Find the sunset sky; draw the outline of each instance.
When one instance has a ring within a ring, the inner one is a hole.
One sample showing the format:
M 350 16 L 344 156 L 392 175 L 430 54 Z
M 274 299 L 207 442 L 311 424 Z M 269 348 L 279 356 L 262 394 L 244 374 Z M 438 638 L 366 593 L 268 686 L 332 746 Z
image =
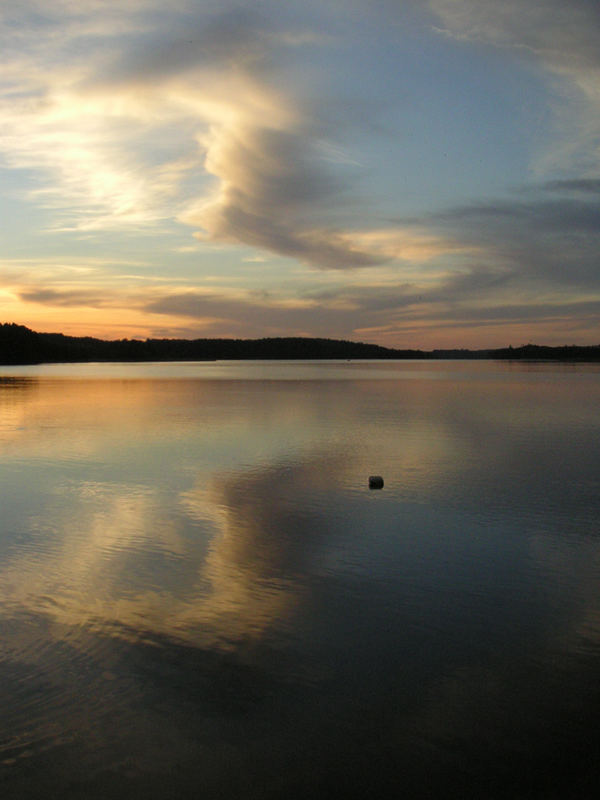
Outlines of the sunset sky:
M 600 343 L 600 4 L 595 0 L 264 0 L 233 2 L 225 0 L 0 0 L 0 245 L 0 321 L 21 323 L 37 330 L 107 338 L 321 336 L 420 348 Z

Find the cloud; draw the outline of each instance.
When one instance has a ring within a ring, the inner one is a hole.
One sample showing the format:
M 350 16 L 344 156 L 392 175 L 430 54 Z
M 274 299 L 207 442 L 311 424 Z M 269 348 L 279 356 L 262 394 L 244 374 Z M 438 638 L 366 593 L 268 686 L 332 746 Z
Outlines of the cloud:
M 596 181 L 556 181 L 536 187 L 505 200 L 482 202 L 454 208 L 430 216 L 430 223 L 433 230 L 453 237 L 476 250 L 479 261 L 485 253 L 488 269 L 510 277 L 513 282 L 531 280 L 543 285 L 545 291 L 565 287 L 582 290 L 600 290 L 600 274 L 597 257 L 600 246 L 600 196 L 595 187 Z
M 343 180 L 329 169 L 318 151 L 322 133 L 318 117 L 311 113 L 291 81 L 282 91 L 276 83 L 281 52 L 292 48 L 313 46 L 320 36 L 305 29 L 279 29 L 256 13 L 241 9 L 190 15 L 184 5 L 174 10 L 162 28 L 151 15 L 144 26 L 136 14 L 149 5 L 140 4 L 120 16 L 126 24 L 109 31 L 97 28 L 70 3 L 64 3 L 26 36 L 20 28 L 22 50 L 9 63 L 9 77 L 0 100 L 3 124 L 0 146 L 10 167 L 39 170 L 48 177 L 29 196 L 58 213 L 54 227 L 59 230 L 90 231 L 154 226 L 172 218 L 203 228 L 205 239 L 246 244 L 324 267 L 369 266 L 381 257 L 362 250 L 322 220 L 327 201 L 346 187 Z M 182 185 L 194 173 L 202 178 L 194 200 L 186 199 Z M 22 12 L 32 25 L 37 7 L 32 4 Z M 92 3 L 88 8 L 92 19 L 100 7 Z M 10 25 L 4 29 L 4 41 L 9 39 Z M 108 11 L 117 14 L 117 7 L 109 4 Z
M 548 181 L 544 188 L 548 191 L 581 193 L 585 195 L 590 194 L 594 194 L 600 196 L 600 179 L 590 179 L 580 178 L 576 179 Z
M 573 68 L 584 65 L 595 66 L 600 65 L 600 54 L 597 48 L 597 37 L 600 30 L 600 12 L 596 4 L 585 0 L 574 0 L 567 5 L 558 0 L 510 0 L 498 5 L 491 0 L 429 0 L 430 7 L 443 21 L 449 33 L 467 38 L 480 39 L 499 46 L 525 48 L 555 67 L 560 64 Z
M 573 0 L 567 4 L 559 0 L 509 0 L 499 3 L 494 0 L 429 0 L 429 6 L 441 22 L 444 33 L 455 38 L 480 42 L 512 50 L 515 54 L 538 61 L 558 82 L 554 86 L 567 100 L 567 105 L 561 113 L 565 139 L 542 162 L 542 167 L 564 167 L 568 160 L 582 169 L 598 171 L 600 154 L 600 49 L 600 6 L 588 0 Z
M 360 202 L 355 179 L 362 166 L 329 136 L 335 128 L 326 94 L 319 98 L 307 89 L 297 71 L 287 67 L 293 52 L 307 60 L 330 40 L 316 25 L 244 9 L 180 3 L 163 16 L 157 3 L 139 3 L 126 10 L 109 2 L 105 16 L 98 11 L 103 6 L 89 2 L 86 13 L 65 1 L 41 19 L 37 3 L 29 3 L 22 12 L 31 29 L 21 24 L 19 52 L 13 51 L 8 67 L 10 78 L 0 95 L 3 124 L 0 146 L 9 167 L 36 171 L 38 179 L 28 198 L 53 212 L 52 229 L 66 233 L 140 229 L 156 234 L 175 221 L 196 228 L 199 241 L 245 245 L 324 269 L 358 269 L 413 258 L 399 247 L 382 243 L 381 230 L 355 226 Z M 10 27 L 4 27 L 4 41 L 10 42 Z
M 35 3 L 23 9 L 15 24 L 6 23 L 0 33 L 9 53 L 0 99 L 3 121 L 0 145 L 8 166 L 38 171 L 38 189 L 29 195 L 38 203 L 64 212 L 55 227 L 80 230 L 100 230 L 146 226 L 174 216 L 173 202 L 183 177 L 201 164 L 187 110 L 172 105 L 164 91 L 168 73 L 147 76 L 148 83 L 155 77 L 153 88 L 137 85 L 134 65 L 117 76 L 115 65 L 122 64 L 125 54 L 141 50 L 152 32 L 156 45 L 157 16 L 141 20 L 138 11 L 151 11 L 156 4 L 140 3 L 119 11 L 117 4 L 88 4 L 89 16 L 67 2 L 40 16 Z M 178 41 L 168 36 L 169 24 L 161 31 L 172 56 L 181 51 Z M 15 30 L 19 47 L 11 45 Z M 196 129 L 204 122 L 195 115 Z M 173 8 L 173 20 L 179 19 Z
M 202 324 L 204 336 L 236 335 L 247 337 L 306 335 L 346 337 L 351 334 L 356 319 L 357 305 L 352 303 L 344 304 L 335 299 L 329 302 L 320 302 L 310 299 L 286 296 L 272 297 L 267 294 L 246 292 L 234 294 L 188 291 L 170 293 L 155 297 L 144 305 L 144 312 L 192 319 Z
M 213 125 L 210 136 L 205 139 L 206 155 L 205 168 L 219 180 L 219 187 L 213 198 L 195 205 L 180 217 L 183 222 L 202 226 L 207 233 L 198 235 L 202 239 L 243 243 L 282 255 L 296 258 L 316 266 L 328 268 L 365 267 L 384 261 L 380 255 L 361 248 L 351 235 L 316 225 L 311 219 L 341 187 L 318 160 L 314 144 L 305 134 L 286 129 L 259 126 L 252 122 L 242 121 L 236 125 Z
M 108 305 L 112 305 L 110 295 L 108 298 L 106 292 L 82 289 L 61 290 L 37 288 L 31 288 L 20 291 L 19 298 L 25 302 L 39 303 L 44 305 L 68 307 L 72 306 L 76 307 L 91 306 L 99 308 Z

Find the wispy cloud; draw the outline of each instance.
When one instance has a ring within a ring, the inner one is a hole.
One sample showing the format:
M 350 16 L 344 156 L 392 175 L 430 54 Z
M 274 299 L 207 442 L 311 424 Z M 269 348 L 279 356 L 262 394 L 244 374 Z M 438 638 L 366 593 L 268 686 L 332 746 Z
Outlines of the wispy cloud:
M 114 298 L 107 296 L 106 292 L 81 289 L 62 290 L 35 288 L 23 289 L 19 294 L 21 300 L 25 302 L 39 303 L 52 306 L 83 307 L 91 306 L 98 308 L 114 305 Z
M 554 87 L 567 103 L 553 107 L 562 128 L 562 137 L 539 162 L 540 168 L 564 168 L 568 165 L 597 173 L 600 168 L 600 51 L 598 44 L 600 33 L 600 8 L 597 3 L 580 0 L 565 3 L 560 0 L 507 0 L 501 3 L 490 0 L 429 0 L 429 6 L 441 22 L 443 32 L 456 38 L 489 44 L 509 49 L 525 58 L 535 59 L 556 81 Z
M 560 286 L 582 291 L 600 291 L 600 272 L 598 268 L 597 254 L 600 247 L 600 194 L 596 181 L 571 180 L 549 182 L 499 201 L 480 202 L 431 215 L 430 226 L 441 234 L 450 232 L 461 242 L 477 250 L 478 260 L 488 264 L 486 269 L 501 275 L 510 275 L 512 282 L 535 282 L 546 291 L 557 290 Z
M 197 236 L 208 241 L 241 243 L 327 268 L 363 267 L 381 262 L 382 253 L 360 247 L 347 230 L 326 222 L 328 204 L 349 186 L 324 156 L 322 122 L 291 82 L 283 92 L 277 85 L 278 57 L 285 48 L 315 47 L 322 38 L 318 32 L 277 29 L 267 20 L 247 11 L 201 14 L 195 22 L 173 15 L 169 31 L 133 32 L 132 14 L 123 36 L 97 31 L 67 4 L 70 24 L 53 45 L 41 51 L 32 40 L 14 68 L 14 80 L 0 99 L 4 123 L 0 145 L 10 166 L 43 170 L 48 180 L 34 191 L 37 202 L 61 211 L 56 224 L 57 229 L 82 231 L 153 225 L 173 217 L 203 230 Z M 190 190 L 183 185 L 196 172 L 201 189 L 187 199 Z M 78 48 L 103 37 L 103 50 L 93 46 L 77 58 Z

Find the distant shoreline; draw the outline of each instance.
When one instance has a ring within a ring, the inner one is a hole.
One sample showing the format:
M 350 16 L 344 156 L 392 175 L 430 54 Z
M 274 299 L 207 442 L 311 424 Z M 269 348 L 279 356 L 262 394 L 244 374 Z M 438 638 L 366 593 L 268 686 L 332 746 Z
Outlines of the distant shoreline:
M 531 361 L 600 362 L 600 345 L 583 346 L 579 345 L 549 346 L 529 344 L 518 347 L 473 350 L 467 349 L 436 349 L 431 351 L 387 348 L 379 345 L 342 340 L 302 337 L 287 337 L 252 339 L 139 339 L 103 340 L 90 337 L 74 337 L 53 333 L 39 333 L 13 323 L 0 324 L 0 365 L 26 365 L 50 363 L 185 361 L 248 360 L 320 360 L 341 359 L 410 360 L 479 360 L 486 359 Z

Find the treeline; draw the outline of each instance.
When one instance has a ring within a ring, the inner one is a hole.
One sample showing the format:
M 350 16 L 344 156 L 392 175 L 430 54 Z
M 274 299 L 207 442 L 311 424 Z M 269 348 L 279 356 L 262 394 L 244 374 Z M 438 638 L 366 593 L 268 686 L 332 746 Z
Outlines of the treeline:
M 376 345 L 329 339 L 297 337 L 281 338 L 266 338 L 254 340 L 232 339 L 148 339 L 144 340 L 128 339 L 109 341 L 88 337 L 74 337 L 53 333 L 37 333 L 26 327 L 12 324 L 0 324 L 0 364 L 26 364 L 55 362 L 134 361 L 224 360 L 269 359 L 343 359 L 420 358 L 425 356 L 420 351 L 394 350 Z
M 521 347 L 490 350 L 468 350 L 462 349 L 426 351 L 393 349 L 371 344 L 320 338 L 295 337 L 248 340 L 238 339 L 148 339 L 144 340 L 128 339 L 109 341 L 88 337 L 74 337 L 53 333 L 37 333 L 24 326 L 9 323 L 0 325 L 0 364 L 28 364 L 56 362 L 221 360 L 270 359 L 482 359 L 490 358 L 512 359 L 582 361 L 600 361 L 600 346 L 576 346 L 548 347 L 529 344 Z

